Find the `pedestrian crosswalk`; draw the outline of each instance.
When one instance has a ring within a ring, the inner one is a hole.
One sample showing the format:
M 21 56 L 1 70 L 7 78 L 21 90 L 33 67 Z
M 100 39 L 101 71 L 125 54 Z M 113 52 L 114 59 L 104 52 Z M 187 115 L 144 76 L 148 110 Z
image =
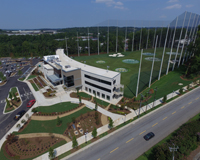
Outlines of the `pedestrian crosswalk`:
M 30 92 L 28 93 L 20 94 L 21 98 L 24 97 L 31 95 L 32 95 L 32 92 Z M 4 99 L 0 100 L 0 103 L 5 103 L 6 101 L 7 100 Z

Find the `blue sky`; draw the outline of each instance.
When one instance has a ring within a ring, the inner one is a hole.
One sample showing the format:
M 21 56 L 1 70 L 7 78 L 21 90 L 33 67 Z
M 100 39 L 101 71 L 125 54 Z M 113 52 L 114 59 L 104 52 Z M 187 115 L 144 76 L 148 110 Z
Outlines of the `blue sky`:
M 22 29 L 45 28 L 59 28 L 87 26 L 93 26 L 101 22 L 109 19 L 122 20 L 158 20 L 171 21 L 181 14 L 185 11 L 187 11 L 195 13 L 200 14 L 200 0 L 0 0 L 0 29 Z

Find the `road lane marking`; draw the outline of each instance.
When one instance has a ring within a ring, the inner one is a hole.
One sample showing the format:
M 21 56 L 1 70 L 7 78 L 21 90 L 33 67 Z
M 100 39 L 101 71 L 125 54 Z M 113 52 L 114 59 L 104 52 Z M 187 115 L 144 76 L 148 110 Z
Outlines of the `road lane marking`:
M 120 147 L 118 147 L 116 148 L 109 153 L 111 153 L 118 149 Z
M 144 134 L 142 133 L 146 132 L 146 129 L 145 131 L 142 132 L 138 135 Z
M 167 119 L 167 118 L 166 116 L 163 120 Z
M 177 113 L 176 112 L 176 111 L 172 113 L 173 114 Z
M 97 159 L 100 160 L 100 159 L 101 158 Z
M 152 125 L 152 127 L 153 127 L 159 123 L 155 123 L 157 124 Z
M 199 97 L 195 99 L 196 100 L 200 99 L 199 98 Z
M 189 104 L 193 103 L 191 102 L 189 103 L 187 104 Z
M 127 143 L 134 139 L 134 138 L 131 139 L 126 142 Z
M 182 110 L 185 106 L 182 106 L 184 107 L 181 107 Z

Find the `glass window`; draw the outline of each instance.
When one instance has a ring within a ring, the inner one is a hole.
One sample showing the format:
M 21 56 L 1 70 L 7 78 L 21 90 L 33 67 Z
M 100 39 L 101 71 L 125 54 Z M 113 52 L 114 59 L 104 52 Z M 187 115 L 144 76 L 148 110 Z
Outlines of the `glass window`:
M 90 94 L 91 93 L 91 89 L 89 89 Z
M 98 92 L 97 91 L 97 96 L 100 97 L 100 93 Z
M 85 90 L 88 91 L 88 89 L 89 88 L 85 87 Z
M 87 75 L 83 75 L 87 78 L 95 81 L 109 85 L 111 85 L 111 82 L 100 79 Z
M 114 85 L 116 82 L 116 80 L 114 80 L 113 83 Z
M 105 98 L 105 94 L 102 94 L 102 98 L 106 99 Z
M 93 89 L 93 94 L 96 95 L 96 91 L 94 90 Z
M 89 82 L 85 81 L 85 84 L 89 85 L 102 90 L 108 92 L 112 93 L 111 92 L 111 90 L 97 85 Z
M 106 99 L 107 97 L 107 100 L 110 100 L 110 96 L 107 95 Z
M 73 75 L 71 76 L 67 76 L 69 77 L 64 76 L 64 82 L 67 87 L 75 86 L 74 85 L 74 76 Z

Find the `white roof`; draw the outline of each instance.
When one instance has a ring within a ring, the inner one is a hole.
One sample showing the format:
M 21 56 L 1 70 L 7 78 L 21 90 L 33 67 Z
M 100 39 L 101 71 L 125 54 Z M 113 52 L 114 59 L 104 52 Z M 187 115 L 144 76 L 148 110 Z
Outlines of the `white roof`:
M 45 64 L 44 66 L 43 64 L 44 68 L 49 69 L 53 69 L 53 67 L 48 64 Z
M 56 55 L 59 55 L 59 58 L 61 62 L 60 62 L 62 66 L 69 65 L 73 68 L 80 68 L 84 71 L 85 71 L 98 75 L 103 76 L 109 78 L 113 78 L 118 75 L 120 74 L 120 73 L 108 70 L 95 67 L 88 65 L 82 63 L 72 59 L 65 55 L 64 50 L 65 49 L 57 49 L 56 51 Z M 63 68 L 64 70 L 64 67 Z

